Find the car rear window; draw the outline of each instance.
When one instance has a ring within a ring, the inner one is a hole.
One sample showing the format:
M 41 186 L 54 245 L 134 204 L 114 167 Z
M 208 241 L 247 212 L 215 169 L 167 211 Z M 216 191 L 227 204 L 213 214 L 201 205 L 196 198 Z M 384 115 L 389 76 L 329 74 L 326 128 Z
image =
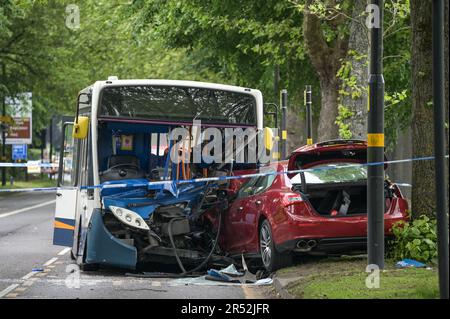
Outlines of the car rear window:
M 332 163 L 322 164 L 309 168 L 313 170 L 304 172 L 306 184 L 322 184 L 335 183 L 358 182 L 363 181 L 367 179 L 367 167 L 363 166 L 353 163 Z M 300 173 L 291 178 L 291 184 L 301 184 L 301 180 Z

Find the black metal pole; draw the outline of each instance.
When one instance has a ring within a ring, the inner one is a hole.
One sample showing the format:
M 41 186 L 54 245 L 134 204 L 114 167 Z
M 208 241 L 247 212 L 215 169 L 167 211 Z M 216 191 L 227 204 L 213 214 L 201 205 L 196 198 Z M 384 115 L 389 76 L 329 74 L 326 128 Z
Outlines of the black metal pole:
M 277 103 L 279 93 L 279 89 L 280 75 L 279 65 L 277 63 L 274 68 L 274 103 Z
M 432 34 L 433 50 L 432 56 L 433 60 L 433 94 L 434 116 L 434 141 L 435 163 L 436 208 L 438 245 L 439 279 L 440 295 L 442 299 L 449 299 L 449 247 L 448 242 L 449 238 L 448 219 L 446 210 L 447 196 L 445 177 L 445 134 L 444 123 L 445 119 L 444 100 L 444 49 L 443 45 L 444 19 L 444 0 L 433 0 L 433 12 L 432 16 L 433 24 Z
M 50 120 L 49 135 L 49 142 L 50 146 L 49 151 L 49 163 L 52 163 L 53 147 L 53 116 Z
M 44 161 L 44 152 L 45 148 L 46 136 L 47 129 L 43 129 L 42 131 L 41 129 L 41 135 L 40 133 L 41 141 L 41 163 L 45 162 Z M 44 175 L 42 171 L 42 167 L 41 166 L 41 171 L 40 175 L 41 179 L 42 179 Z
M 305 101 L 306 111 L 307 131 L 307 145 L 309 145 L 313 144 L 312 131 L 312 96 L 311 85 L 306 85 L 305 92 Z
M 370 61 L 369 94 L 368 131 L 367 141 L 368 145 L 367 156 L 367 163 L 380 162 L 384 161 L 384 88 L 383 65 L 382 61 L 383 53 L 383 0 L 371 0 L 371 4 L 378 9 L 373 11 L 375 22 L 370 29 Z M 368 260 L 368 264 L 376 264 L 380 269 L 384 269 L 384 211 L 385 207 L 384 190 L 384 165 L 368 165 L 367 188 L 368 236 L 367 240 Z
M 5 132 L 6 126 L 4 125 L 2 129 L 2 161 L 5 162 L 6 160 L 6 130 Z M 2 115 L 5 120 L 6 112 L 6 99 L 5 92 L 3 92 L 2 97 Z M 6 168 L 2 166 L 2 186 L 6 186 Z M 2 80 L 6 86 L 6 71 L 5 64 L 2 64 Z
M 287 91 L 288 90 L 285 89 L 281 90 L 281 159 L 286 159 L 287 157 L 287 104 Z

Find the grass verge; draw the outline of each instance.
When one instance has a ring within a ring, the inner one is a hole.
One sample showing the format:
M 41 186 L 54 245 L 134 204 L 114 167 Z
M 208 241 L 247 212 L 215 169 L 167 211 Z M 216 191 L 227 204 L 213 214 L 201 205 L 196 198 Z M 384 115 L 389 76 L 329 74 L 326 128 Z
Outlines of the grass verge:
M 10 185 L 9 180 L 8 182 L 5 186 L 1 186 L 1 182 L 0 185 L 0 189 L 12 189 L 31 188 L 35 188 L 52 187 L 56 187 L 56 180 L 52 180 L 46 177 L 42 179 L 31 179 L 31 177 L 29 181 L 14 181 L 14 185 Z
M 348 258 L 325 260 L 314 263 L 314 266 L 305 264 L 283 270 L 279 276 L 291 276 L 295 274 L 300 278 L 287 287 L 288 291 L 297 298 L 312 299 L 431 299 L 439 297 L 438 280 L 438 275 L 436 269 L 419 269 L 415 268 L 403 269 L 395 269 L 393 260 L 387 260 L 385 270 L 380 272 L 380 287 L 370 289 L 366 287 L 366 280 L 369 274 L 365 272 L 366 264 L 366 258 L 353 259 Z

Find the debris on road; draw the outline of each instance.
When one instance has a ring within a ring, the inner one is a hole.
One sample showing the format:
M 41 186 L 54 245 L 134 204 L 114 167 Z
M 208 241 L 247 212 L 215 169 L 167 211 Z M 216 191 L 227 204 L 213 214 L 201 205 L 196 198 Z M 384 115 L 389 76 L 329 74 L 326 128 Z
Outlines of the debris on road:
M 426 266 L 425 264 L 415 260 L 411 259 L 404 259 L 396 263 L 396 267 L 399 268 L 425 268 Z

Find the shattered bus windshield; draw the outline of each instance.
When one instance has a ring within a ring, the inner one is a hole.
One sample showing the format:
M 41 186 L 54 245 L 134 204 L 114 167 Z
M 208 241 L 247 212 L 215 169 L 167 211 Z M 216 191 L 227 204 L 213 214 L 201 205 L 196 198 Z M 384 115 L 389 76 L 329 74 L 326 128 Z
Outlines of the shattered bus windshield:
M 168 86 L 121 86 L 119 87 L 107 87 L 102 90 L 99 115 L 105 117 L 111 117 L 147 119 L 167 119 L 175 121 L 192 121 L 192 119 L 201 120 L 210 123 L 256 125 L 256 102 L 254 97 L 249 94 L 212 89 L 192 87 Z

